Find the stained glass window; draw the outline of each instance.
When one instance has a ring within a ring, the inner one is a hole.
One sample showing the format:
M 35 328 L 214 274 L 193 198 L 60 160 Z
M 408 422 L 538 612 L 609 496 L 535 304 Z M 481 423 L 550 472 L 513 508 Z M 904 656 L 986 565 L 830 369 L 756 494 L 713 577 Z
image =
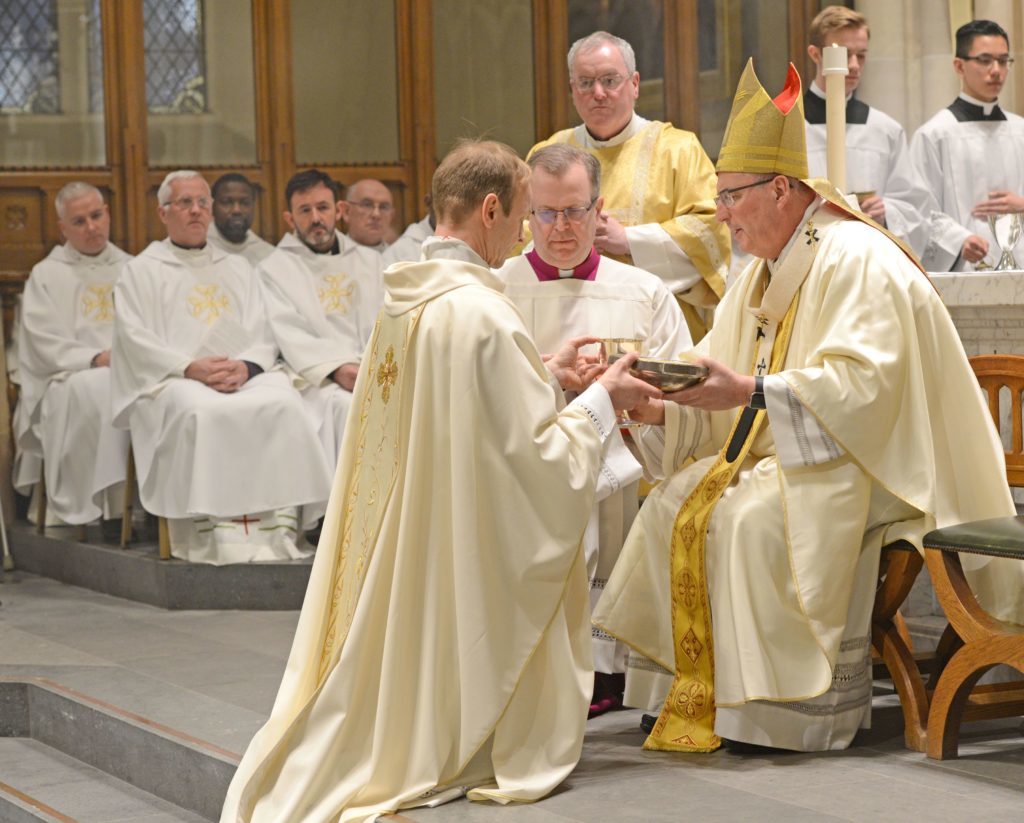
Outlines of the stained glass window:
M 144 0 L 146 83 L 147 102 L 150 113 L 194 113 L 207 111 L 207 90 L 203 25 L 203 0 Z
M 58 42 L 56 4 L 53 0 L 6 0 L 0 18 L 0 113 L 55 114 L 60 112 L 60 93 L 58 75 Z

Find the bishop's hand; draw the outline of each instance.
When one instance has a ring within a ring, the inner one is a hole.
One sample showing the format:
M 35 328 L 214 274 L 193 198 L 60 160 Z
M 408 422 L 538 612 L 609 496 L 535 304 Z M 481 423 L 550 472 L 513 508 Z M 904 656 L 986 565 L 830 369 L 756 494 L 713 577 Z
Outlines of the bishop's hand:
M 705 357 L 697 357 L 694 362 L 709 369 L 708 376 L 702 381 L 684 389 L 664 396 L 666 400 L 708 411 L 726 410 L 747 405 L 755 387 L 754 377 L 737 373 L 721 362 Z

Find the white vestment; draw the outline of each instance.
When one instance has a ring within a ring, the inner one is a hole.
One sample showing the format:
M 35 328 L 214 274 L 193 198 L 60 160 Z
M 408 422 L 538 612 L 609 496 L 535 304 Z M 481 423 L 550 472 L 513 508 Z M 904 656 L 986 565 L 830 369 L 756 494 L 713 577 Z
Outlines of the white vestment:
M 918 129 L 911 141 L 911 155 L 922 177 L 937 199 L 941 211 L 932 228 L 929 247 L 921 259 L 929 271 L 974 270 L 979 265 L 968 263 L 959 257 L 963 242 L 971 234 L 988 240 L 989 250 L 984 260 L 991 267 L 998 262 L 1000 253 L 986 218 L 974 217 L 971 213 L 975 205 L 989 198 L 990 192 L 1005 188 L 1019 196 L 1024 195 L 1024 118 L 1001 110 L 997 104 L 983 104 L 962 94 L 951 106 L 938 112 Z M 1013 252 L 1017 263 L 1024 266 L 1024 232 L 1021 233 Z M 1006 119 L 982 119 L 1002 115 Z
M 184 558 L 216 563 L 301 557 L 294 540 L 298 528 L 295 507 L 322 504 L 329 494 L 330 471 L 303 403 L 281 371 L 267 372 L 277 359 L 256 275 L 246 260 L 208 245 L 203 250 L 183 250 L 166 241 L 153 243 L 127 265 L 115 291 L 117 308 L 113 354 L 113 408 L 115 425 L 130 428 L 142 503 L 148 512 L 169 518 L 192 521 L 197 535 L 209 534 L 214 541 Z M 250 379 L 236 393 L 221 393 L 183 375 L 187 366 L 200 356 L 218 355 L 251 362 L 266 371 Z M 172 520 L 172 548 L 183 529 Z M 260 526 L 251 530 L 248 514 L 259 514 Z
M 368 821 L 396 810 L 462 796 L 502 803 L 534 801 L 550 792 L 573 770 L 581 751 L 591 685 L 587 585 L 580 545 L 601 471 L 603 444 L 614 428 L 614 412 L 605 388 L 595 384 L 560 413 L 560 398 L 514 306 L 501 293 L 502 283 L 467 245 L 448 239 L 426 252 L 424 262 L 397 264 L 386 271 L 387 300 L 361 369 L 336 481 L 286 672 L 270 718 L 249 745 L 228 792 L 221 823 L 324 823 Z
M 394 262 L 416 262 L 421 259 L 422 247 L 423 242 L 435 232 L 428 215 L 418 222 L 410 224 L 399 238 L 387 248 L 383 255 L 385 268 Z
M 637 338 L 645 340 L 642 351 L 653 358 L 675 359 L 693 347 L 689 332 L 677 301 L 664 283 L 653 274 L 602 256 L 591 281 L 569 277 L 541 282 L 525 254 L 507 260 L 498 274 L 505 282 L 505 294 L 518 308 L 540 352 L 554 353 L 568 338 L 585 335 L 607 338 Z M 642 470 L 637 465 L 635 473 L 626 475 L 627 484 L 600 501 L 584 539 L 592 604 L 600 597 L 638 508 L 638 482 Z M 610 673 L 625 671 L 625 647 L 599 628 L 593 627 L 595 671 Z M 615 432 L 610 439 L 624 448 L 621 433 Z
M 247 259 L 254 268 L 274 251 L 275 247 L 255 234 L 252 230 L 248 230 L 244 239 L 241 243 L 235 243 L 228 240 L 217 228 L 215 223 L 211 222 L 208 230 L 207 239 L 210 244 L 229 253 L 240 255 Z
M 846 151 L 846 191 L 850 193 L 873 193 L 882 198 L 885 206 L 885 224 L 889 231 L 907 243 L 918 256 L 924 253 L 928 241 L 931 215 L 939 206 L 919 176 L 910 157 L 906 135 L 902 126 L 890 116 L 853 98 L 847 100 Z M 805 94 L 805 111 L 809 176 L 827 178 L 826 131 L 824 112 L 824 93 L 812 82 Z
M 339 238 L 340 255 L 318 254 L 289 232 L 284 236 L 275 251 L 257 269 L 263 289 L 269 323 L 285 364 L 291 373 L 294 385 L 301 393 L 316 427 L 329 464 L 335 466 L 352 396 L 331 379 L 338 366 L 348 363 L 358 364 L 380 305 L 379 254 Z
M 799 291 L 793 331 L 781 370 L 764 379 L 769 412 L 742 464 L 713 511 L 706 539 L 706 565 L 712 618 L 716 733 L 731 739 L 798 750 L 842 749 L 869 718 L 871 692 L 869 634 L 879 547 L 901 537 L 920 547 L 922 536 L 932 528 L 1013 513 L 999 442 L 952 322 L 930 283 L 895 244 L 869 225 L 811 206 L 809 223 L 799 228 L 782 254 L 768 289 L 800 274 L 795 255 L 813 254 Z M 682 596 L 669 567 L 678 511 L 726 445 L 739 409 L 709 413 L 667 403 L 665 427 L 643 427 L 638 441 L 653 475 L 665 478 L 643 505 L 593 619 L 633 647 L 626 692 L 632 675 L 646 682 L 651 706 L 665 698 L 675 664 L 673 598 Z M 767 300 L 764 262 L 756 260 L 724 297 L 713 328 L 697 350 L 748 375 L 767 356 L 758 319 Z M 980 600 L 1001 617 L 1020 620 L 1024 609 L 1019 595 L 1022 563 L 982 562 Z
M 119 515 L 121 488 L 125 475 L 128 444 L 127 434 L 111 427 L 110 368 L 91 368 L 92 358 L 112 345 L 114 322 L 113 288 L 130 256 L 110 243 L 96 256 L 82 255 L 69 245 L 59 246 L 33 268 L 25 287 L 22 303 L 19 346 L 21 390 L 20 410 L 16 417 L 16 437 L 21 451 L 43 458 L 49 509 L 59 520 L 72 524 L 86 524 L 101 516 L 105 507 L 108 515 Z

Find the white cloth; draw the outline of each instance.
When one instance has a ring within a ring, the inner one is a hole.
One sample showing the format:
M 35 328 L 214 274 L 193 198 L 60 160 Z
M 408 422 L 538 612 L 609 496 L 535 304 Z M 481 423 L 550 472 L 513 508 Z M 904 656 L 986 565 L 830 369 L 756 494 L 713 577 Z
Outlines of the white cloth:
M 248 230 L 242 243 L 235 243 L 228 240 L 217 228 L 215 223 L 211 222 L 208 230 L 207 239 L 210 244 L 226 252 L 243 256 L 251 265 L 255 267 L 273 252 L 275 247 L 255 234 L 252 230 Z
M 437 256 L 388 268 L 387 300 L 357 381 L 353 414 L 288 666 L 270 718 L 251 741 L 228 790 L 221 823 L 355 823 L 404 808 L 462 795 L 501 803 L 534 801 L 548 793 L 572 771 L 580 755 L 592 682 L 586 581 L 579 544 L 595 493 L 603 444 L 615 425 L 608 393 L 597 383 L 561 412 L 540 356 L 498 279 L 471 249 L 458 241 L 442 241 Z
M 395 262 L 416 262 L 421 259 L 422 245 L 426 239 L 434 234 L 434 229 L 430 223 L 429 215 L 418 222 L 410 224 L 396 241 L 382 254 L 385 268 Z
M 16 438 L 21 451 L 43 459 L 49 508 L 61 521 L 73 524 L 88 523 L 101 516 L 105 497 L 112 505 L 120 496 L 116 486 L 125 478 L 127 434 L 111 427 L 110 369 L 90 367 L 93 357 L 112 346 L 114 319 L 113 289 L 129 256 L 111 243 L 97 256 L 82 255 L 69 245 L 57 247 L 33 269 L 26 284 L 22 303 L 19 346 L 21 389 L 20 409 L 16 417 Z
M 337 368 L 346 363 L 358 364 L 381 302 L 379 256 L 338 235 L 340 254 L 317 254 L 292 234 L 286 234 L 274 252 L 257 269 L 263 293 L 270 327 L 285 364 L 293 377 L 293 384 L 300 392 L 312 418 L 329 464 L 333 469 L 341 443 L 352 395 L 338 386 L 330 377 Z
M 930 227 L 930 216 L 939 206 L 919 176 L 910 157 L 907 138 L 903 127 L 889 115 L 860 103 L 867 110 L 866 122 L 846 122 L 846 191 L 852 193 L 872 191 L 883 199 L 885 206 L 885 226 L 895 235 L 906 242 L 919 257 L 923 254 L 927 245 Z M 826 124 L 808 122 L 806 127 L 809 176 L 827 178 Z M 821 97 L 825 94 L 812 82 L 807 93 Z
M 252 377 L 237 393 L 224 394 L 183 376 L 186 368 L 208 344 L 220 330 L 220 340 L 241 337 L 237 351 L 222 350 L 221 354 L 271 369 L 276 357 L 255 273 L 245 259 L 207 245 L 202 251 L 180 249 L 167 241 L 154 242 L 127 266 L 115 292 L 118 309 L 113 348 L 113 406 L 115 425 L 130 427 L 143 507 L 166 518 L 191 519 L 196 516 L 227 518 L 323 503 L 328 494 L 331 473 L 300 397 L 282 372 L 269 372 Z M 268 559 L 266 550 L 246 535 L 245 544 L 252 544 L 251 559 Z M 225 549 L 233 563 L 246 553 L 242 547 Z M 274 556 L 297 557 L 300 551 L 292 544 Z M 263 542 L 281 545 L 277 538 Z
M 959 120 L 949 107 L 938 112 L 918 129 L 911 141 L 911 155 L 922 177 L 936 197 L 941 213 L 934 218 L 929 245 L 921 260 L 929 271 L 972 270 L 977 267 L 958 257 L 964 240 L 973 233 L 989 241 L 989 250 L 984 260 L 991 267 L 998 262 L 1000 254 L 986 218 L 973 217 L 971 212 L 976 204 L 989 198 L 989 192 L 998 189 L 1007 189 L 1018 195 L 1024 195 L 1024 118 L 1007 111 L 1004 120 Z M 1024 231 L 1013 250 L 1017 263 L 1024 266 Z M 981 103 L 961 95 L 960 101 L 983 108 Z
M 540 281 L 525 254 L 509 259 L 497 274 L 505 281 L 505 295 L 517 306 L 540 352 L 552 353 L 570 337 L 589 335 L 604 338 L 638 338 L 644 340 L 643 353 L 655 358 L 675 359 L 693 347 L 689 332 L 677 301 L 658 276 L 602 256 L 592 280 L 566 278 L 555 281 Z M 592 605 L 601 595 L 638 508 L 638 481 L 643 470 L 635 463 L 620 481 L 621 487 L 599 501 L 584 541 Z M 625 671 L 625 647 L 599 628 L 593 627 L 595 671 L 609 673 Z M 625 450 L 621 433 L 615 432 L 611 439 Z

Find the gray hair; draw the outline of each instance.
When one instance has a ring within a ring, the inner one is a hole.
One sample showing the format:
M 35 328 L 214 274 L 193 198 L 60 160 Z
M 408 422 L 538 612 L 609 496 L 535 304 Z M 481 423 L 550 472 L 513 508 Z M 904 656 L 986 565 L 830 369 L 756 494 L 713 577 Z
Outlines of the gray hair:
M 75 181 L 67 184 L 61 188 L 55 198 L 54 204 L 59 220 L 65 220 L 65 210 L 68 203 L 72 201 L 88 195 L 94 194 L 98 196 L 101 203 L 105 202 L 101 191 L 96 187 L 88 183 L 79 181 Z
M 600 193 L 600 182 L 601 172 L 600 163 L 595 156 L 579 148 L 562 143 L 556 143 L 541 148 L 536 151 L 526 160 L 531 169 L 539 168 L 557 178 L 561 178 L 573 165 L 580 164 L 585 168 L 590 182 L 592 199 L 596 199 Z
M 162 182 L 158 190 L 157 197 L 159 206 L 167 206 L 171 198 L 173 182 L 177 180 L 193 179 L 197 178 L 202 180 L 206 183 L 205 178 L 199 172 L 192 170 L 177 170 L 169 173 Z M 208 183 L 206 188 L 210 189 Z
M 622 56 L 628 76 L 632 76 L 636 71 L 636 60 L 634 51 L 630 43 L 623 39 L 604 31 L 598 31 L 575 41 L 570 48 L 568 54 L 568 64 L 570 79 L 573 79 L 573 68 L 576 57 L 581 53 L 585 53 L 606 44 L 614 45 Z

